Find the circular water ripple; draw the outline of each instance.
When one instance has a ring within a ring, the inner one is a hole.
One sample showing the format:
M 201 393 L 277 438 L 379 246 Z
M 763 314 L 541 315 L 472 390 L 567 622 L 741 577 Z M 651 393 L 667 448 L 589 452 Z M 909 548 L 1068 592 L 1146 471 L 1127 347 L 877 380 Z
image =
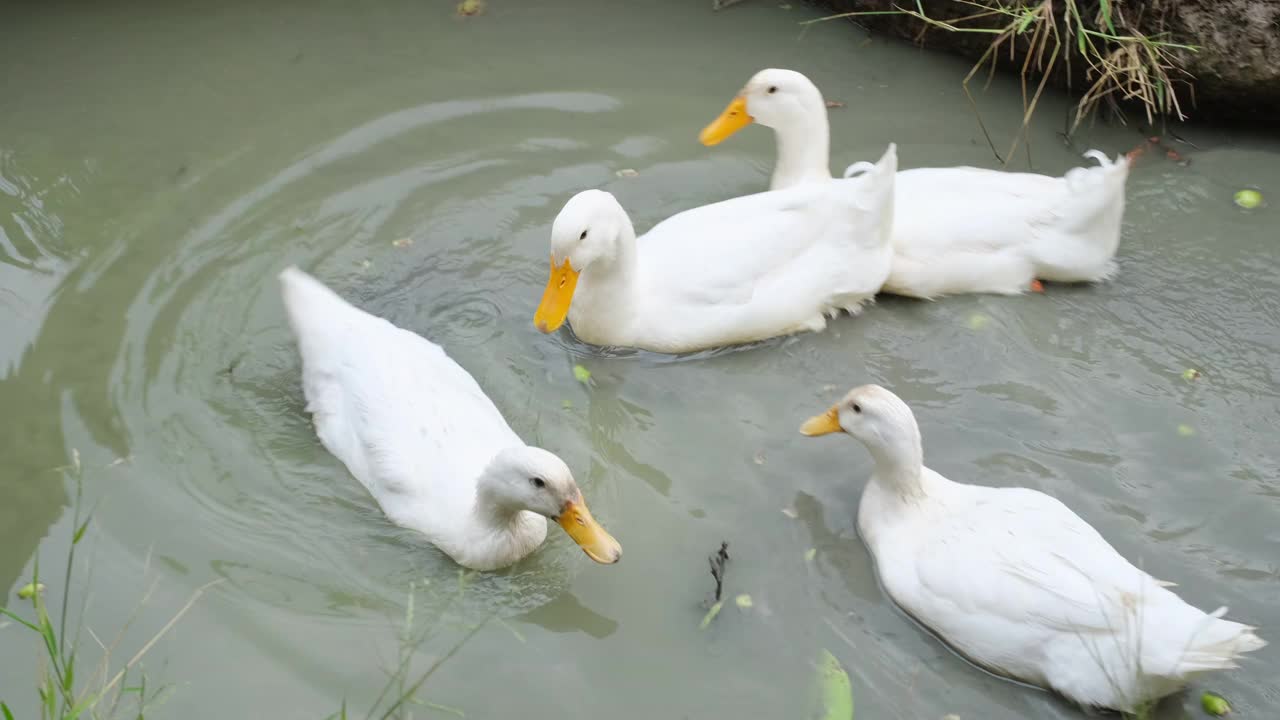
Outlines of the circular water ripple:
M 456 150 L 431 142 L 436 126 L 464 118 L 470 122 L 521 112 L 597 113 L 618 105 L 606 95 L 555 93 L 423 105 L 372 121 L 320 146 L 190 227 L 156 263 L 129 310 L 114 395 L 142 477 L 166 478 L 148 492 L 154 510 L 192 519 L 185 555 L 207 556 L 210 568 L 246 597 L 305 613 L 362 616 L 362 610 L 403 604 L 410 581 L 418 584 L 417 601 L 464 614 L 514 614 L 540 605 L 565 590 L 579 552 L 553 528 L 547 546 L 507 572 L 475 576 L 458 600 L 459 568 L 415 534 L 393 526 L 344 467 L 321 447 L 303 407 L 298 357 L 279 302 L 276 274 L 288 264 L 299 264 L 355 305 L 439 342 L 463 364 L 494 353 L 493 345 L 529 316 L 536 301 L 551 208 L 566 192 L 613 175 L 607 167 L 582 162 L 588 151 L 572 143 L 505 138 L 488 151 Z M 220 173 L 244 173 L 238 160 L 173 191 L 194 205 Z M 473 375 L 501 391 L 520 380 L 497 376 L 502 366 L 472 362 Z M 494 290 L 529 284 L 524 307 L 507 306 L 519 294 Z M 595 492 L 598 517 L 608 517 L 608 491 Z M 569 163 L 547 173 L 547 152 Z M 418 158 L 395 146 L 430 147 Z M 593 492 L 590 478 L 579 478 L 587 492 Z

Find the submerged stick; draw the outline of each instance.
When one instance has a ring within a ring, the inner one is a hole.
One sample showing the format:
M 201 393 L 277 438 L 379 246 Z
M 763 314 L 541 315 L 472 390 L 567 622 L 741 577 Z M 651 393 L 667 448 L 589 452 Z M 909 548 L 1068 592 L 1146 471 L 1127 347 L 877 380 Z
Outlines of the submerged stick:
M 709 556 L 710 571 L 716 583 L 714 597 L 715 602 L 719 602 L 722 597 L 724 576 L 726 564 L 729 559 L 727 551 L 727 542 L 723 540 L 718 551 Z

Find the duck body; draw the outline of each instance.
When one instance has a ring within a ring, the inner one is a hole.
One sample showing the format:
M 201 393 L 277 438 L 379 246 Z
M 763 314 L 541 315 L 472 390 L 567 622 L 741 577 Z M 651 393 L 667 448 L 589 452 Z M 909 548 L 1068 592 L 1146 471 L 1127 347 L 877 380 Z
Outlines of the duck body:
M 968 167 L 911 169 L 898 173 L 897 182 L 901 200 L 895 208 L 892 269 L 883 289 L 889 293 L 925 299 L 965 293 L 1020 294 L 1031 289 L 1035 280 L 1076 283 L 1101 281 L 1113 276 L 1124 207 L 1124 189 L 1129 165 L 1122 157 L 1112 161 L 1096 151 L 1089 152 L 1100 164 L 1090 168 L 1074 168 L 1062 177 L 998 171 Z
M 352 306 L 311 276 L 291 266 L 279 275 L 287 313 L 302 359 L 302 386 L 319 440 L 368 491 L 391 522 L 419 532 L 459 564 L 484 571 L 510 564 L 536 549 L 547 536 L 545 516 L 560 515 L 555 505 L 543 513 L 537 497 L 521 498 L 522 486 L 510 491 L 504 484 L 507 474 L 546 476 L 545 483 L 565 483 L 564 495 L 582 499 L 562 462 L 549 452 L 524 445 L 471 375 L 433 342 Z
M 589 343 L 677 353 L 738 344 L 825 327 L 827 318 L 842 310 L 855 313 L 878 292 L 889 272 L 891 258 L 890 233 L 896 153 L 892 145 L 877 164 L 861 163 L 864 175 L 741 197 L 685 211 L 661 222 L 638 240 L 625 212 L 610 193 L 589 190 L 569 200 L 552 229 L 552 275 L 534 323 L 546 332 L 556 329 L 566 316 L 576 336 Z
M 886 592 L 895 603 L 967 658 L 995 673 L 1051 689 L 1082 705 L 1133 712 L 1145 703 L 1176 691 L 1200 673 L 1233 668 L 1239 655 L 1266 645 L 1247 625 L 1221 619 L 1226 608 L 1208 614 L 1186 603 L 1161 582 L 1128 562 L 1097 531 L 1058 500 L 1027 488 L 996 488 L 956 483 L 922 465 L 918 429 L 905 403 L 878 385 L 854 389 L 838 406 L 805 424 L 807 435 L 842 430 L 864 441 L 875 460 L 875 470 L 861 497 L 857 522 Z
M 1119 243 L 1129 165 L 1122 157 L 1113 161 L 1095 150 L 1085 154 L 1098 160 L 1099 166 L 1074 168 L 1062 177 L 962 167 L 901 170 L 896 178 L 893 236 L 894 257 L 884 292 L 925 299 L 964 293 L 1018 294 L 1031 290 L 1038 279 L 1063 282 L 1091 282 L 1106 279 L 1115 272 L 1114 257 Z M 790 70 L 767 69 L 754 76 L 724 112 L 701 133 L 703 144 L 715 145 L 753 121 L 773 128 L 779 152 L 769 187 L 773 190 L 822 182 L 831 177 L 828 164 L 829 126 L 822 94 L 804 75 Z

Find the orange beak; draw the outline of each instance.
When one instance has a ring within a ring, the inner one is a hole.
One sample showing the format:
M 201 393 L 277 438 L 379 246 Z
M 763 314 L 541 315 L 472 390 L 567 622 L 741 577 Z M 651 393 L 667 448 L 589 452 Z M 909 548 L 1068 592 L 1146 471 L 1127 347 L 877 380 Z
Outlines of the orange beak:
M 560 267 L 556 266 L 552 257 L 549 279 L 541 301 L 535 313 L 534 324 L 542 333 L 549 333 L 558 329 L 565 322 L 580 273 L 572 268 L 567 257 Z
M 746 98 L 739 96 L 734 98 L 721 114 L 701 131 L 699 139 L 704 145 L 713 146 L 718 144 L 754 121 L 754 119 L 747 111 Z
M 807 436 L 819 436 L 843 431 L 839 421 L 837 406 L 833 406 L 823 414 L 812 417 L 801 426 L 800 432 Z
M 614 564 L 620 559 L 622 551 L 619 543 L 594 520 L 587 507 L 585 501 L 579 492 L 576 500 L 567 502 L 556 521 L 593 561 L 603 564 Z

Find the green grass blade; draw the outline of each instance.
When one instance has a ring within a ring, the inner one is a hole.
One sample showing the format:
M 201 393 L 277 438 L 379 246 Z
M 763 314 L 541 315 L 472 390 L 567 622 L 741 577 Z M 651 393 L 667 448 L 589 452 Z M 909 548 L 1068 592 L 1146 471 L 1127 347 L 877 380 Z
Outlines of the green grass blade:
M 5 720 L 14 720 L 14 716 L 6 704 L 0 701 L 0 712 L 2 712 Z
M 62 681 L 63 692 L 65 696 L 71 696 L 74 691 L 74 673 L 75 659 L 73 653 L 66 661 Z M 78 716 L 73 714 L 72 717 Z
M 1100 0 L 1100 8 L 1101 16 L 1105 25 L 1112 34 L 1117 33 L 1112 21 L 1111 3 L 1110 0 Z
M 39 692 L 41 697 L 44 702 L 44 711 L 46 717 L 52 719 L 57 717 L 56 706 L 56 695 L 53 688 L 52 679 L 48 678 L 41 683 Z
M 0 615 L 3 615 L 17 622 L 35 632 L 40 633 L 40 629 L 35 625 L 18 616 L 6 608 L 0 608 Z
M 1021 17 L 1016 26 L 1016 34 L 1022 34 L 1035 21 L 1036 15 L 1030 12 L 1026 12 Z
M 73 536 L 72 544 L 78 544 L 84 535 L 89 524 L 89 519 L 87 518 L 76 530 Z

